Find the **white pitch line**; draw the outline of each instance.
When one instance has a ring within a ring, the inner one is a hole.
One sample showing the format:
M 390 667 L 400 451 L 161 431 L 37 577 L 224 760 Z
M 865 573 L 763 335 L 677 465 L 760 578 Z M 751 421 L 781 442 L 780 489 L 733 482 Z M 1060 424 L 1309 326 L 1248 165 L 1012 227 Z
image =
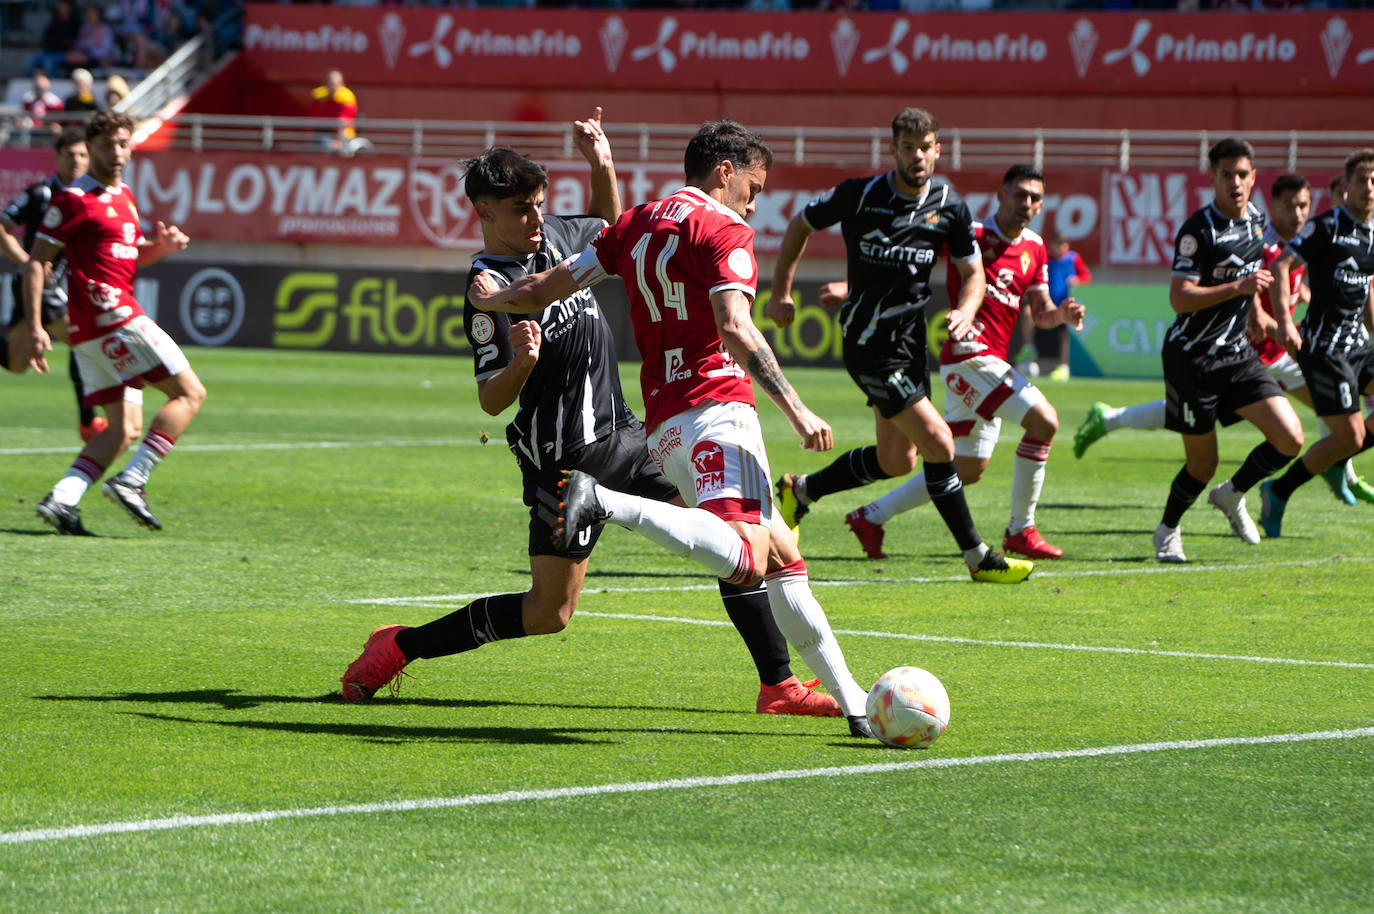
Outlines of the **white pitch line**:
M 1022 763 L 1117 756 L 1157 752 L 1354 739 L 1374 737 L 1374 726 L 1355 729 L 1118 745 L 1079 749 L 964 757 L 932 758 L 914 761 L 749 773 L 721 776 L 684 778 L 490 793 L 372 803 L 173 817 L 25 830 L 0 833 L 0 846 L 147 832 L 268 822 L 276 820 L 434 810 L 671 790 L 711 788 L 825 777 L 852 777 L 924 769 L 948 769 L 995 764 Z
M 475 439 L 396 439 L 398 440 L 270 442 L 250 443 L 190 443 L 176 446 L 178 451 L 232 452 L 347 449 L 352 448 L 480 446 L 481 442 Z M 38 447 L 34 448 L 0 448 L 0 456 L 19 456 L 61 454 L 69 454 L 74 447 Z
M 1288 560 L 1255 563 L 1206 565 L 1193 563 L 1179 565 L 1130 567 L 1054 572 L 1034 572 L 1031 583 L 1045 578 L 1066 579 L 1147 574 L 1180 574 L 1217 571 L 1227 573 L 1283 567 L 1302 567 L 1331 566 L 1346 563 L 1374 563 L 1374 556 L 1343 557 L 1339 558 Z M 850 587 L 880 584 L 968 583 L 968 578 L 962 575 L 915 577 L 879 577 L 860 579 L 810 579 L 811 587 Z M 343 602 L 359 604 L 416 606 L 457 602 L 461 605 L 474 599 L 491 595 L 491 591 L 475 593 L 351 599 Z M 717 591 L 715 584 L 693 584 L 623 587 L 599 586 L 594 581 L 584 584 L 583 593 L 655 593 L 660 592 Z
M 981 646 L 1158 656 L 1176 658 L 1221 660 L 1356 669 L 1374 669 L 1374 663 L 1367 663 L 1192 652 L 1151 650 L 1135 648 L 1021 641 L 997 640 L 860 630 L 834 629 L 837 635 L 942 643 L 965 644 Z M 716 626 L 728 626 L 733 623 L 720 620 L 707 620 L 646 614 L 609 613 L 582 610 L 579 615 L 627 620 L 638 620 Z

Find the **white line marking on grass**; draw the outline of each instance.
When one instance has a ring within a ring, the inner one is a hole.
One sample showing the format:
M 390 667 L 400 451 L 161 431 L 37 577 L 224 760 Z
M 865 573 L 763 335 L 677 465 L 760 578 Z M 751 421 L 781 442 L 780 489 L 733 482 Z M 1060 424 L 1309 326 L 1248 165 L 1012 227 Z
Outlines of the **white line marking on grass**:
M 1152 650 L 1136 648 L 982 639 L 875 631 L 835 629 L 837 635 L 984 646 L 1158 656 L 1191 659 L 1204 659 L 1359 669 L 1374 669 L 1374 663 L 1367 663 L 1192 652 Z M 717 626 L 731 626 L 731 622 L 719 620 L 707 620 L 646 614 L 608 613 L 581 610 L 578 614 L 593 617 Z
M 0 846 L 146 832 L 255 823 L 289 819 L 431 810 L 684 789 L 696 789 L 825 777 L 849 777 L 923 769 L 944 769 L 983 765 L 1093 758 L 1157 752 L 1354 739 L 1374 737 L 1374 726 L 1357 729 L 1131 744 L 1080 749 L 964 757 L 930 758 L 913 761 L 821 768 L 786 770 L 708 777 L 698 777 L 466 795 L 452 797 L 192 816 L 188 815 L 0 833 Z
M 251 443 L 192 443 L 176 446 L 179 451 L 231 452 L 348 449 L 352 448 L 481 446 L 481 442 L 475 439 L 399 439 L 397 440 L 269 442 Z M 69 454 L 74 447 L 37 447 L 33 448 L 0 448 L 0 456 L 18 456 L 60 454 Z
M 1191 564 L 1034 573 L 1033 580 L 1050 578 L 1063 579 L 1150 574 L 1178 574 L 1217 571 L 1231 572 L 1279 567 L 1310 567 L 1334 565 L 1345 563 L 1372 563 L 1374 557 L 1347 557 L 1277 561 L 1259 563 L 1214 565 Z M 460 606 L 472 600 L 491 595 L 492 591 L 474 593 L 349 599 L 343 602 L 358 604 L 414 606 L 456 603 Z M 888 584 L 969 582 L 968 578 L 962 575 L 931 577 L 881 578 L 821 580 L 813 578 L 809 581 L 813 587 L 849 587 Z M 597 585 L 594 580 L 584 585 L 583 593 L 649 593 L 664 592 L 717 591 L 715 584 L 686 584 L 622 587 Z

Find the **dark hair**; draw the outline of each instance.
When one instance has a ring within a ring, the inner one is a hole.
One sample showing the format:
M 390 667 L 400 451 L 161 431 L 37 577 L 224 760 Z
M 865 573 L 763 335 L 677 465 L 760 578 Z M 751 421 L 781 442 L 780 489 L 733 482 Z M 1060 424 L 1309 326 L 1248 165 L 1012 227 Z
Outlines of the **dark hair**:
M 1254 148 L 1246 141 L 1233 137 L 1220 140 L 1212 146 L 1208 153 L 1209 165 L 1215 169 L 1223 160 L 1246 158 L 1253 164 L 1255 160 Z
M 1270 194 L 1271 199 L 1275 199 L 1287 193 L 1294 193 L 1306 189 L 1310 190 L 1311 185 L 1305 177 L 1296 173 L 1286 173 L 1277 177 L 1271 185 Z
M 1353 176 L 1355 170 L 1360 166 L 1364 164 L 1374 162 L 1374 149 L 1368 148 L 1353 151 L 1347 158 L 1345 163 L 1344 174 L 1345 178 L 1348 179 Z
M 727 118 L 704 123 L 688 143 L 684 156 L 684 173 L 688 183 L 695 183 L 706 177 L 719 163 L 729 160 L 738 169 L 748 169 L 760 166 L 766 171 L 772 168 L 773 154 L 761 137 L 738 123 Z
M 1035 180 L 1044 183 L 1045 179 L 1043 173 L 1032 165 L 1022 163 L 1014 165 L 1007 170 L 1002 181 L 1004 186 L 1012 184 L 1022 180 Z
M 1331 178 L 1328 185 L 1328 189 L 1334 193 L 1339 188 L 1343 188 L 1346 183 L 1346 176 L 1344 172 L 1341 172 Z
M 923 109 L 908 107 L 894 117 L 892 123 L 892 138 L 895 143 L 902 132 L 908 132 L 920 137 L 930 134 L 938 134 L 939 128 L 938 121 L 934 115 Z
M 54 149 L 59 153 L 79 143 L 83 145 L 86 141 L 86 136 L 82 126 L 70 125 L 63 129 L 54 141 Z
M 465 176 L 464 186 L 467 197 L 474 202 L 484 198 L 504 199 L 514 197 L 527 197 L 548 186 L 548 175 L 546 169 L 526 156 L 506 147 L 492 147 L 480 155 L 464 162 Z
M 84 137 L 89 141 L 101 136 L 112 135 L 118 130 L 122 128 L 127 130 L 132 134 L 135 128 L 135 123 L 132 117 L 126 113 L 107 110 L 100 110 L 93 114 L 89 121 L 85 124 Z

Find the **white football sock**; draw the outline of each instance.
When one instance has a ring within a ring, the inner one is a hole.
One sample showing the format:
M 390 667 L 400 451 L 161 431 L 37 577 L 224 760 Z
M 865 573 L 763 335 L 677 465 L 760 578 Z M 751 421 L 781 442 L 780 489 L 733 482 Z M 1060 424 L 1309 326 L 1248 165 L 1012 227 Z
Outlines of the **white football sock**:
M 675 555 L 690 558 L 719 578 L 740 583 L 741 576 L 752 577 L 746 570 L 752 568 L 753 560 L 747 544 L 739 533 L 723 520 L 707 511 L 659 502 L 605 488 L 597 484 L 596 493 L 601 506 L 611 514 L 607 521 L 639 533 Z
M 1166 406 L 1163 399 L 1124 408 L 1109 408 L 1103 412 L 1104 426 L 1108 432 L 1120 428 L 1147 429 L 1160 429 L 1164 427 Z
M 1014 465 L 1009 533 L 1016 534 L 1035 524 L 1035 512 L 1043 486 L 1050 444 L 1023 437 L 1017 449 Z
M 89 487 L 104 473 L 104 468 L 82 453 L 76 460 L 63 477 L 52 488 L 53 501 L 66 506 L 76 506 Z
M 138 487 L 145 485 L 152 471 L 170 452 L 174 445 L 174 439 L 154 428 L 148 432 L 133 456 L 119 475 L 125 483 Z
M 920 506 L 927 504 L 931 501 L 926 485 L 925 475 L 923 471 L 914 475 L 901 485 L 864 507 L 866 519 L 875 524 L 884 524 L 896 515 Z
M 804 563 L 798 560 L 764 577 L 770 606 L 779 629 L 808 666 L 813 670 L 837 701 L 846 716 L 865 715 L 867 693 L 854 679 L 847 666 L 843 653 L 834 636 L 824 611 L 812 593 Z

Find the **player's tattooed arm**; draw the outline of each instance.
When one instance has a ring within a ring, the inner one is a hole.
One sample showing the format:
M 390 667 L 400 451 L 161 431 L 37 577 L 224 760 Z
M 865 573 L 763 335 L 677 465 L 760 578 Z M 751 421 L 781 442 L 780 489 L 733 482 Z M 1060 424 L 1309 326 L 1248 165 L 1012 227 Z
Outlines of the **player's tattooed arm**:
M 800 438 L 804 449 L 818 451 L 831 450 L 834 442 L 832 428 L 807 407 L 785 377 L 771 348 L 752 320 L 749 299 L 739 290 L 727 290 L 711 295 L 717 326 L 726 350 L 760 386 L 785 416 Z

